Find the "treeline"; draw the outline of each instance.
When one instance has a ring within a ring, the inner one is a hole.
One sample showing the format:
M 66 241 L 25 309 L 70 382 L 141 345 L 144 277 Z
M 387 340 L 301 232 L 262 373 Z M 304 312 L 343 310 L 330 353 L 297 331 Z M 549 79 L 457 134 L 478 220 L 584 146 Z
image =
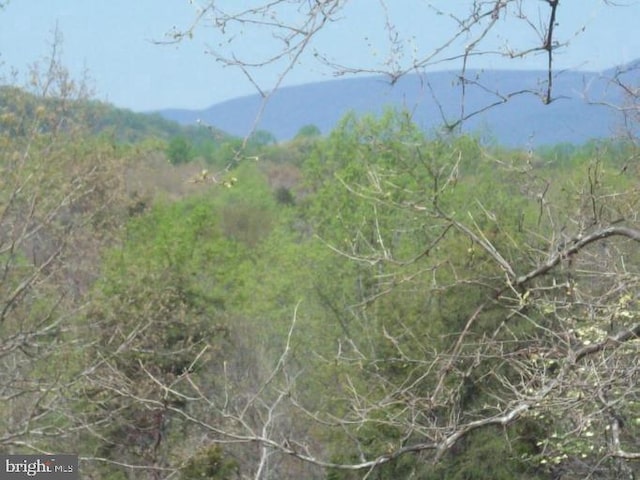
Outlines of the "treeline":
M 0 345 L 0 443 L 5 453 L 70 452 L 81 455 L 82 477 L 113 480 L 135 478 L 483 479 L 624 478 L 638 472 L 638 464 L 621 454 L 637 446 L 640 422 L 636 326 L 639 259 L 636 244 L 638 190 L 635 146 L 615 141 L 524 152 L 483 145 L 472 137 L 427 137 L 404 112 L 389 111 L 379 118 L 349 115 L 326 137 L 309 125 L 291 142 L 279 144 L 265 131 L 246 141 L 219 136 L 203 127 L 193 136 L 154 117 L 142 128 L 138 117 L 113 109 L 96 124 L 94 109 L 67 108 L 83 99 L 79 90 L 63 88 L 65 99 L 4 89 L 0 118 Z

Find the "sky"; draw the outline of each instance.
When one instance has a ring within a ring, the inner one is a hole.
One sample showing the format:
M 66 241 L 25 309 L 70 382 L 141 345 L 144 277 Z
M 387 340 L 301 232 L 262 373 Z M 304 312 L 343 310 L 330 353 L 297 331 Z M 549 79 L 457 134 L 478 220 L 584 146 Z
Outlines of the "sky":
M 186 28 L 194 21 L 198 1 L 192 0 L 10 0 L 0 12 L 0 78 L 12 78 L 8 72 L 17 71 L 16 82 L 21 84 L 27 77 L 29 66 L 47 57 L 56 25 L 62 36 L 62 62 L 77 79 L 87 70 L 97 99 L 137 111 L 177 108 L 201 109 L 222 101 L 257 92 L 255 86 L 239 69 L 224 66 L 211 55 L 212 50 L 228 55 L 233 47 L 236 54 L 252 60 L 271 53 L 274 46 L 271 34 L 245 29 L 228 32 L 236 35 L 231 43 L 206 25 L 196 30 L 193 38 L 173 45 L 158 45 L 173 28 Z M 455 19 L 447 14 L 437 14 L 440 7 L 459 16 L 468 11 L 471 0 L 345 0 L 339 19 L 322 30 L 306 54 L 284 80 L 283 86 L 333 79 L 333 71 L 314 60 L 313 52 L 318 52 L 336 62 L 347 66 L 379 68 L 390 58 L 404 66 L 436 49 L 456 31 Z M 558 9 L 557 40 L 570 43 L 556 54 L 555 68 L 600 71 L 640 58 L 640 38 L 636 27 L 640 19 L 640 0 L 617 0 L 618 7 L 607 6 L 604 0 L 562 0 Z M 527 22 L 500 17 L 493 35 L 485 40 L 488 49 L 525 48 L 538 42 Z M 473 59 L 470 66 L 477 68 L 545 69 L 544 56 L 534 55 L 521 60 L 508 59 L 495 55 L 484 55 Z M 270 90 L 282 71 L 282 65 L 255 70 L 253 79 L 263 89 Z M 547 3 L 540 0 L 524 0 L 530 19 L 537 25 L 537 12 L 545 12 Z M 473 38 L 463 36 L 442 52 L 441 57 L 458 54 Z M 401 52 L 394 51 L 385 28 L 388 19 L 397 29 L 392 33 L 402 47 Z M 233 9 L 254 4 L 260 0 L 217 0 Z M 435 63 L 426 69 L 440 70 L 460 67 L 460 61 Z M 284 18 L 293 19 L 296 11 L 292 9 Z

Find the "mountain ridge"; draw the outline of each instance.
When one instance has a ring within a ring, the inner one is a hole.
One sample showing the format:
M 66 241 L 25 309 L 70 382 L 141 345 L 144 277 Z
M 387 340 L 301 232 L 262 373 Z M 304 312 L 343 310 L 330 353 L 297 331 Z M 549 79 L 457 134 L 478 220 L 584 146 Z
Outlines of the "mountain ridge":
M 271 95 L 256 128 L 270 132 L 279 140 L 287 140 L 294 137 L 302 126 L 314 124 L 324 133 L 328 133 L 349 110 L 361 115 L 368 113 L 379 114 L 387 107 L 408 109 L 419 126 L 427 131 L 435 131 L 445 124 L 455 124 L 460 117 L 478 111 L 463 123 L 462 131 L 488 137 L 505 146 L 535 146 L 559 143 L 583 143 L 592 139 L 611 137 L 622 124 L 621 116 L 603 103 L 620 104 L 623 100 L 619 91 L 612 87 L 610 79 L 621 69 L 628 68 L 636 81 L 639 77 L 636 60 L 626 66 L 601 72 L 565 71 L 554 75 L 552 87 L 553 101 L 546 106 L 542 100 L 546 87 L 547 71 L 513 70 L 470 70 L 466 72 L 466 81 L 461 81 L 459 72 L 447 71 L 406 75 L 393 84 L 384 76 L 358 77 L 317 82 L 280 88 Z M 244 136 L 250 133 L 261 106 L 262 96 L 253 94 L 221 102 L 201 110 L 167 109 L 156 112 L 166 118 L 182 124 L 193 124 L 200 121 L 234 135 Z

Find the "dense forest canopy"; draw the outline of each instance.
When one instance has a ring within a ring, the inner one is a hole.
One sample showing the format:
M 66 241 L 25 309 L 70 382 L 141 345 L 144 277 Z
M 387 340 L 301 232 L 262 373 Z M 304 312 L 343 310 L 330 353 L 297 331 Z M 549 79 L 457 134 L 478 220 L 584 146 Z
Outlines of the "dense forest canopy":
M 640 256 L 638 149 L 632 137 L 531 151 L 484 145 L 472 136 L 424 134 L 406 111 L 389 110 L 379 116 L 346 115 L 336 129 L 324 137 L 314 125 L 305 126 L 292 141 L 279 144 L 264 130 L 240 140 L 205 126 L 187 128 L 94 102 L 81 82 L 72 81 L 56 56 L 31 86 L 0 89 L 0 445 L 6 453 L 78 453 L 83 477 L 99 479 L 401 479 L 632 479 L 640 472 L 639 308 Z M 313 11 L 324 12 L 341 2 L 307 2 Z M 514 2 L 473 2 L 479 7 L 493 3 L 498 12 Z M 547 1 L 553 12 L 560 2 Z

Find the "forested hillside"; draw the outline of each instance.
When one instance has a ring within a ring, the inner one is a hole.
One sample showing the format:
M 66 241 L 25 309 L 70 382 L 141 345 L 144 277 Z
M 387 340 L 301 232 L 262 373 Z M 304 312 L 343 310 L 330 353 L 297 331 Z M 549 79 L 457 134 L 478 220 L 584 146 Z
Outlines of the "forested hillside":
M 387 111 L 378 116 L 347 115 L 327 136 L 308 125 L 290 142 L 278 144 L 264 131 L 243 142 L 203 127 L 196 132 L 91 102 L 61 74 L 40 83 L 56 89 L 2 89 L 0 120 L 0 446 L 5 453 L 78 452 L 83 478 L 111 480 L 147 478 L 204 479 L 534 479 L 631 478 L 639 473 L 637 448 L 640 438 L 638 286 L 640 282 L 637 148 L 633 142 L 617 140 L 553 147 L 535 152 L 484 146 L 469 136 L 427 136 L 404 111 Z

